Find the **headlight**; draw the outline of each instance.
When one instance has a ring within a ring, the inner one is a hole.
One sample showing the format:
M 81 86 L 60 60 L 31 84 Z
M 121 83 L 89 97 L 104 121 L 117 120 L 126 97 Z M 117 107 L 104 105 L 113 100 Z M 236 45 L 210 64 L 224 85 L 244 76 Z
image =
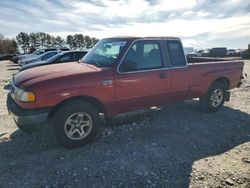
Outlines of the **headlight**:
M 35 94 L 32 92 L 25 91 L 19 88 L 15 88 L 14 93 L 14 97 L 18 100 L 24 102 L 31 102 L 35 101 Z

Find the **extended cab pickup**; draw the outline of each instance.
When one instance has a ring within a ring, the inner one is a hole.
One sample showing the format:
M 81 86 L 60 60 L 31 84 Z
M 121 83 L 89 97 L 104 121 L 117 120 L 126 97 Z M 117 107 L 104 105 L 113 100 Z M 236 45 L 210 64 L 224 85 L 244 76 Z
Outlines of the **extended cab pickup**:
M 172 102 L 195 98 L 200 98 L 201 107 L 206 111 L 211 112 L 219 110 L 222 106 L 224 102 L 229 100 L 229 90 L 238 86 L 241 82 L 243 67 L 244 63 L 241 61 L 236 61 L 213 59 L 188 59 L 189 63 L 185 57 L 180 39 L 169 37 L 149 37 L 145 38 L 131 37 L 121 37 L 117 38 L 109 38 L 99 41 L 91 51 L 79 62 L 75 62 L 58 65 L 51 65 L 34 68 L 20 72 L 14 76 L 11 84 L 12 88 L 7 100 L 7 106 L 17 125 L 21 129 L 26 130 L 35 124 L 41 124 L 51 119 L 56 140 L 63 146 L 68 147 L 75 147 L 87 143 L 96 135 L 104 117 L 106 119 L 118 114 L 134 110 Z

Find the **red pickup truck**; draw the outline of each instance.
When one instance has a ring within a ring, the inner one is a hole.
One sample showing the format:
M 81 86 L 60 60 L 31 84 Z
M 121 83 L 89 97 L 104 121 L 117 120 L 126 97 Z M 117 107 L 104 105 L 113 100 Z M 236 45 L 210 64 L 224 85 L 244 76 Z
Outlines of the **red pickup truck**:
M 7 103 L 8 108 L 19 128 L 25 130 L 35 124 L 41 124 L 51 119 L 56 140 L 63 146 L 70 148 L 85 144 L 95 137 L 98 131 L 99 127 L 102 123 L 103 116 L 106 119 L 118 114 L 126 112 L 172 102 L 195 98 L 200 98 L 201 107 L 206 111 L 211 112 L 219 110 L 222 106 L 224 102 L 229 100 L 229 90 L 238 86 L 241 82 L 243 67 L 244 63 L 241 61 L 234 61 L 219 59 L 186 59 L 181 42 L 179 38 L 165 37 L 148 37 L 144 38 L 134 37 L 118 37 L 104 39 L 98 42 L 95 46 L 81 61 L 62 64 L 60 65 L 51 65 L 34 68 L 20 72 L 13 77 L 11 91 L 8 96 Z

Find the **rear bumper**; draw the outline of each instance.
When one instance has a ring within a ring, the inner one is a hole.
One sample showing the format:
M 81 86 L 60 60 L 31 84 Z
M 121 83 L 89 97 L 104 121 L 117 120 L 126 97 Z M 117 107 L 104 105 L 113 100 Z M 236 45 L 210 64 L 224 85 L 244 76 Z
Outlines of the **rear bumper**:
M 51 109 L 52 108 L 48 108 L 30 109 L 24 109 L 18 106 L 11 96 L 12 95 L 8 94 L 7 101 L 7 107 L 9 112 L 14 119 L 17 124 L 22 125 L 31 125 L 47 123 L 48 121 L 48 115 Z
M 245 79 L 249 76 L 245 73 L 240 77 L 240 81 L 237 86 L 238 88 L 242 86 L 241 85 L 244 83 Z

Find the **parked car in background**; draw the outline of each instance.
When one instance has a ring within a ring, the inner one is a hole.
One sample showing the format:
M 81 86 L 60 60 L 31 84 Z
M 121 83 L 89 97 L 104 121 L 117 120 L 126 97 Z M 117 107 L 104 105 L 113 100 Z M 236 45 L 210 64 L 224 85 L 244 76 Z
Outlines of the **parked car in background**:
M 239 57 L 243 55 L 245 53 L 246 49 L 237 49 L 236 52 L 236 56 L 240 56 Z
M 18 63 L 18 61 L 26 59 L 26 60 L 28 59 L 32 59 L 38 56 L 43 54 L 44 53 L 51 51 L 58 51 L 56 50 L 64 51 L 68 51 L 71 49 L 67 48 L 59 48 L 61 49 L 53 48 L 47 48 L 43 49 L 38 49 L 32 53 L 31 54 L 27 54 L 17 55 L 12 58 L 12 60 L 14 63 Z
M 250 59 L 250 50 L 247 50 L 247 49 L 241 52 L 241 58 L 244 59 Z
M 184 47 L 184 54 L 187 55 L 193 52 L 194 52 L 194 48 L 192 47 Z
M 197 52 L 196 50 L 195 50 L 191 52 L 186 54 L 186 57 L 190 58 L 194 57 L 198 57 Z
M 196 54 L 197 54 L 197 57 L 202 57 L 202 54 L 204 50 L 198 50 Z
M 15 54 L 0 54 L 0 60 L 11 60 L 14 55 Z
M 16 53 L 18 54 L 13 55 L 12 59 L 10 60 L 17 64 L 18 63 L 18 59 L 19 61 L 24 54 Z
M 39 66 L 50 65 L 48 64 L 65 63 L 70 62 L 77 61 L 83 58 L 87 53 L 87 51 L 66 51 L 68 52 L 63 52 L 59 53 L 56 55 L 44 61 L 40 61 L 27 64 L 23 66 L 22 67 L 20 70 L 21 71 L 31 68 Z
M 210 52 L 210 49 L 206 49 L 201 52 L 201 57 L 208 57 Z
M 227 55 L 227 48 L 225 47 L 215 47 L 217 48 L 212 48 L 209 52 L 209 57 L 226 57 Z
M 234 49 L 228 49 L 227 52 L 227 56 L 232 56 L 236 55 L 236 50 Z
M 55 51 L 58 49 L 54 48 L 49 48 L 45 49 L 38 49 L 33 52 L 29 54 L 25 54 L 14 56 L 12 60 L 14 63 L 18 63 L 18 61 L 25 59 L 30 59 L 35 58 L 35 57 L 40 55 L 46 52 L 51 51 Z
M 51 120 L 55 136 L 57 140 L 62 146 L 70 148 L 76 147 L 90 142 L 96 135 L 103 121 L 112 117 L 118 114 L 148 107 L 195 98 L 200 98 L 201 107 L 208 112 L 214 112 L 221 109 L 225 101 L 230 99 L 230 90 L 240 85 L 244 63 L 240 60 L 235 61 L 219 59 L 214 58 L 213 62 L 207 62 L 207 58 L 199 58 L 199 63 L 191 63 L 187 62 L 180 39 L 171 37 L 127 37 L 116 37 L 101 40 L 84 56 L 81 63 L 64 63 L 59 66 L 55 64 L 46 66 L 37 67 L 20 72 L 14 75 L 11 84 L 11 91 L 8 96 L 7 101 L 7 105 L 10 113 L 13 117 L 18 127 L 23 130 L 28 130 L 36 125 L 40 126 L 43 123 Z
M 17 63 L 19 63 L 19 65 L 23 66 L 28 64 L 31 63 L 37 62 L 40 61 L 44 61 L 58 54 L 60 51 L 50 51 L 46 52 L 38 56 L 33 57 L 35 58 L 27 59 L 26 58 L 23 60 L 21 60 Z

